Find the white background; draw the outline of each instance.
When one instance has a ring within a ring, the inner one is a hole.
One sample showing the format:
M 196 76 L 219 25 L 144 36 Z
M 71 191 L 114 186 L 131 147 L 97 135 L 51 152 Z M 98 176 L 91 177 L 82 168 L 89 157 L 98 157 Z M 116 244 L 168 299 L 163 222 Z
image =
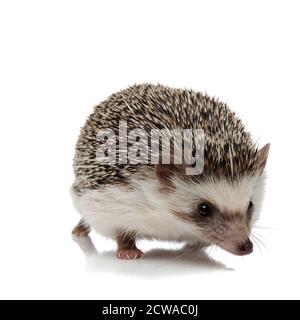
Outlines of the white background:
M 1 165 L 0 186 L 1 190 L 0 213 L 0 298 L 91 298 L 95 299 L 172 298 L 208 299 L 213 298 L 300 298 L 299 183 L 299 93 L 300 55 L 299 34 L 300 26 L 298 1 L 212 1 L 141 0 L 113 1 L 19 1 L 9 0 L 0 3 L 0 95 Z M 235 110 L 261 145 L 267 142 L 272 144 L 268 167 L 269 178 L 265 203 L 259 226 L 272 229 L 256 229 L 264 238 L 267 249 L 262 246 L 248 257 L 235 257 L 220 250 L 213 250 L 209 256 L 215 259 L 199 258 L 196 253 L 181 255 L 174 245 L 144 242 L 139 245 L 147 252 L 145 259 L 140 261 L 118 261 L 111 252 L 100 253 L 114 249 L 114 243 L 91 234 L 100 254 L 86 259 L 79 247 L 71 240 L 70 231 L 79 218 L 72 206 L 68 191 L 73 179 L 72 164 L 74 146 L 79 130 L 94 105 L 115 91 L 140 82 L 160 83 L 176 87 L 188 87 L 218 96 Z

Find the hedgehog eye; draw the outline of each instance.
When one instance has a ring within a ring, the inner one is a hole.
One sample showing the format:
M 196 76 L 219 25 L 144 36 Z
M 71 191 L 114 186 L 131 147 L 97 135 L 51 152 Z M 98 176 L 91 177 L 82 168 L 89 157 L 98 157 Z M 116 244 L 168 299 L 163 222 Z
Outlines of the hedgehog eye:
M 212 213 L 212 209 L 209 205 L 205 203 L 202 203 L 198 205 L 198 213 L 201 215 L 206 217 L 211 215 Z
M 254 206 L 253 202 L 251 201 L 250 200 L 248 207 L 248 211 L 252 210 Z

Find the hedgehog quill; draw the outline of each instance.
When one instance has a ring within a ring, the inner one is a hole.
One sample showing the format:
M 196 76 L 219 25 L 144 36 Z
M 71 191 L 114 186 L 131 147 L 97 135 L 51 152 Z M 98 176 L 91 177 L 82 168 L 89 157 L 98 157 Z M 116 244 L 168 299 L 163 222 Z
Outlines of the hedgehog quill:
M 105 236 L 115 239 L 118 245 L 117 257 L 121 259 L 136 259 L 142 257 L 143 253 L 136 245 L 136 240 L 142 238 L 184 242 L 203 248 L 214 244 L 235 255 L 245 255 L 253 252 L 253 245 L 250 239 L 251 229 L 259 215 L 262 205 L 266 175 L 265 171 L 270 145 L 266 145 L 259 150 L 239 118 L 223 102 L 196 91 L 184 89 L 176 89 L 160 85 L 143 84 L 135 85 L 111 95 L 108 99 L 96 106 L 82 128 L 76 146 L 74 161 L 75 180 L 71 188 L 74 205 L 81 216 L 81 220 L 72 232 L 74 236 L 87 236 L 91 229 Z M 151 140 L 154 132 L 158 138 L 155 144 Z M 170 142 L 167 149 L 164 141 Z M 122 131 L 126 123 L 126 133 Z

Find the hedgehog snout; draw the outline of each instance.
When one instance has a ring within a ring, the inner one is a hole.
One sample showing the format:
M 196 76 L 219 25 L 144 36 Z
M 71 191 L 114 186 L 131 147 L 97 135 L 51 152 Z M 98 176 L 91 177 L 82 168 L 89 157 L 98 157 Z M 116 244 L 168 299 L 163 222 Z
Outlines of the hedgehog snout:
M 243 241 L 238 244 L 237 249 L 237 250 L 240 254 L 241 255 L 246 255 L 252 253 L 253 249 L 253 244 L 249 238 L 248 239 Z
M 253 245 L 249 237 L 249 229 L 241 221 L 240 223 L 236 222 L 237 223 L 227 224 L 222 233 L 219 226 L 218 231 L 215 238 L 216 239 L 215 243 L 222 248 L 227 251 L 235 255 L 241 256 L 250 254 L 253 250 Z

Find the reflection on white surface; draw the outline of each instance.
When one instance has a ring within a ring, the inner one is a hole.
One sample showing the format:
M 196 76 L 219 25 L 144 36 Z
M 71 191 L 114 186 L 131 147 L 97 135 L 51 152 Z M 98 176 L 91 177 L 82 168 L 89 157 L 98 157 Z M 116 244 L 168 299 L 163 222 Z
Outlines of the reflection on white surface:
M 151 248 L 144 251 L 144 258 L 137 260 L 120 260 L 116 258 L 115 250 L 105 251 L 100 251 L 98 252 L 89 236 L 85 237 L 73 237 L 73 238 L 85 255 L 87 259 L 87 267 L 90 271 L 105 273 L 115 273 L 125 275 L 130 275 L 136 277 L 151 278 L 172 276 L 176 275 L 206 272 L 217 270 L 233 270 L 228 268 L 223 264 L 213 259 L 204 251 L 200 251 L 199 249 L 181 245 L 170 245 L 169 248 Z

